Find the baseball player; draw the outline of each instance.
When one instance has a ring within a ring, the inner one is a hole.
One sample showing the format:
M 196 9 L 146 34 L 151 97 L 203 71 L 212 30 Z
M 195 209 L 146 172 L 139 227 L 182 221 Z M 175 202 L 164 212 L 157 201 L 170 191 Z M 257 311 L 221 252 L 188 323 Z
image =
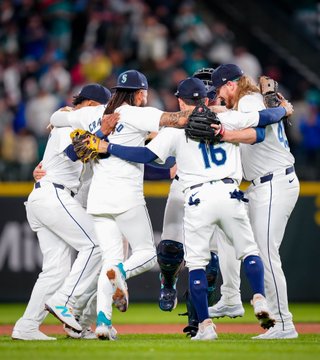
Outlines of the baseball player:
M 242 175 L 239 150 L 237 146 L 230 143 L 222 143 L 215 146 L 187 139 L 183 130 L 164 128 L 159 133 L 146 147 L 131 147 L 105 143 L 101 143 L 101 152 L 108 151 L 108 153 L 130 161 L 136 161 L 142 163 L 153 161 L 158 158 L 164 161 L 170 156 L 175 156 L 180 178 L 184 185 L 185 205 L 184 223 L 185 255 L 186 265 L 189 269 L 189 285 L 192 300 L 200 323 L 198 333 L 192 340 L 213 340 L 217 338 L 214 325 L 209 317 L 207 302 L 207 281 L 205 273 L 205 268 L 210 259 L 210 240 L 216 224 L 220 226 L 233 244 L 238 259 L 243 260 L 244 268 L 254 294 L 252 302 L 255 314 L 264 328 L 271 328 L 274 324 L 274 320 L 269 310 L 264 296 L 263 267 L 253 235 L 243 200 L 243 193 L 239 191 L 237 186 L 240 182 Z M 266 112 L 244 114 L 235 112 L 220 113 L 219 117 L 226 127 L 240 129 L 260 125 L 265 125 L 271 121 L 277 121 L 287 113 L 283 107 L 281 112 L 274 113 L 274 119 L 269 118 Z M 199 101 L 206 97 L 206 88 L 200 79 L 189 78 L 180 83 L 178 88 L 179 104 L 182 109 L 193 109 Z
M 80 161 L 73 162 L 69 157 L 70 139 L 70 128 L 53 128 L 50 134 L 42 162 L 45 174 L 40 181 L 36 182 L 33 190 L 30 194 L 26 203 L 27 218 L 32 230 L 36 232 L 43 257 L 43 265 L 42 270 L 35 284 L 27 307 L 22 317 L 16 322 L 12 334 L 12 339 L 27 340 L 55 340 L 55 338 L 47 336 L 38 329 L 49 311 L 63 323 L 76 331 L 81 332 L 82 328 L 75 318 L 72 309 L 75 303 L 96 279 L 101 266 L 101 254 L 94 232 L 93 221 L 81 205 L 74 197 L 78 190 L 80 184 L 79 180 L 83 167 Z M 85 86 L 74 100 L 75 105 L 81 102 L 87 106 L 97 109 L 101 117 L 104 107 L 111 95 L 109 90 L 98 84 L 90 84 Z M 78 255 L 72 265 L 71 253 L 72 249 L 78 250 Z M 60 111 L 71 112 L 69 108 L 64 108 Z
M 64 329 L 68 336 L 77 339 L 95 339 L 97 338 L 94 332 L 91 328 L 91 324 L 95 321 L 96 315 L 96 293 L 98 276 L 95 282 L 94 280 L 90 285 L 90 286 L 82 295 L 73 306 L 73 313 L 83 330 L 79 332 L 64 324 Z M 76 110 L 90 106 L 99 106 L 99 114 L 101 114 L 104 109 L 100 102 L 94 100 L 94 99 L 98 100 L 99 92 L 105 91 L 101 85 L 95 84 L 91 84 L 83 87 L 73 100 L 74 108 L 66 107 L 60 110 L 63 111 L 67 111 Z M 82 206 L 85 210 L 86 208 L 88 191 L 91 182 L 92 174 L 92 168 L 90 162 L 83 164 L 80 180 L 80 186 L 77 193 L 74 197 Z M 48 173 L 44 170 L 42 162 L 34 169 L 33 176 L 35 181 L 39 181 Z M 103 129 L 106 134 L 114 127 L 114 121 L 110 119 L 110 129 Z M 113 327 L 112 331 L 115 335 L 116 331 Z
M 96 232 L 103 255 L 103 265 L 98 283 L 96 335 L 102 339 L 110 339 L 109 329 L 111 324 L 112 310 L 112 301 L 120 311 L 126 311 L 128 306 L 128 293 L 125 279 L 135 276 L 153 267 L 156 261 L 156 255 L 151 224 L 143 195 L 143 165 L 130 163 L 114 157 L 105 157 L 92 167 L 94 172 L 89 192 L 87 211 L 93 215 Z M 182 111 L 174 113 L 164 112 L 152 107 L 146 107 L 148 84 L 146 77 L 141 73 L 135 70 L 129 70 L 119 75 L 115 92 L 107 106 L 105 113 L 110 114 L 116 111 L 120 114 L 120 119 L 114 133 L 110 137 L 114 143 L 142 146 L 149 132 L 158 131 L 160 126 L 184 126 L 191 111 Z M 98 129 L 101 124 L 95 123 L 88 123 L 88 115 L 78 109 L 77 114 L 63 113 L 55 113 L 51 118 L 51 123 L 55 126 L 71 126 L 75 128 L 83 128 L 92 132 Z M 123 258 L 122 239 L 123 235 L 131 245 L 132 254 L 125 262 Z
M 284 234 L 287 222 L 298 198 L 299 192 L 299 182 L 294 170 L 294 158 L 290 151 L 284 128 L 283 121 L 265 127 L 265 141 L 254 145 L 250 145 L 250 138 L 247 139 L 249 144 L 240 144 L 244 178 L 251 183 L 247 191 L 249 215 L 254 234 L 259 247 L 260 254 L 264 264 L 265 272 L 264 276 L 265 282 L 266 295 L 270 308 L 276 319 L 276 325 L 265 333 L 254 338 L 257 339 L 289 339 L 298 337 L 288 305 L 286 280 L 282 268 L 279 250 Z M 247 111 L 260 110 L 265 108 L 262 95 L 257 87 L 250 78 L 248 78 L 238 66 L 233 64 L 225 64 L 218 67 L 212 75 L 212 82 L 218 96 L 223 99 L 229 109 L 236 109 L 240 111 Z M 215 308 L 233 304 L 228 296 L 224 296 L 222 287 L 222 298 Z M 228 254 L 228 261 L 231 261 L 232 255 Z M 220 256 L 220 264 L 224 261 Z
M 183 260 L 184 256 L 183 245 L 183 226 L 184 204 L 183 185 L 179 180 L 179 176 L 177 173 L 171 184 L 167 200 L 164 214 L 163 229 L 161 236 L 161 241 L 158 245 L 157 250 L 157 260 L 161 271 L 160 276 L 161 286 L 159 300 L 159 306 L 162 311 L 171 311 L 176 307 L 177 301 L 177 294 L 176 285 L 180 271 L 183 267 Z M 211 254 L 211 259 L 206 269 L 208 284 L 208 304 L 213 306 L 215 285 L 219 269 L 218 258 L 216 253 L 218 244 L 217 237 L 223 234 L 218 227 L 215 232 L 216 239 L 212 239 Z M 183 331 L 192 336 L 196 335 L 198 328 L 198 321 L 188 289 L 185 294 L 187 307 L 188 325 Z M 202 81 L 206 88 L 209 101 L 213 102 L 215 94 L 207 92 L 212 88 L 211 75 L 214 69 L 212 68 L 201 68 L 192 75 Z

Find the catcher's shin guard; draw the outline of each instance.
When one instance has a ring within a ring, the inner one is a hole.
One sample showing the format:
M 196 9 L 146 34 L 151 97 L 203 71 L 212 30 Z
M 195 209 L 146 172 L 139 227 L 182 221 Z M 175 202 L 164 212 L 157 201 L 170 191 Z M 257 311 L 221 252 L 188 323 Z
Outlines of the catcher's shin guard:
M 212 306 L 214 302 L 214 293 L 218 276 L 219 272 L 219 261 L 218 257 L 215 253 L 211 252 L 211 259 L 206 268 L 206 275 L 208 283 L 208 306 Z
M 183 265 L 183 259 L 184 255 L 183 246 L 181 243 L 171 240 L 162 240 L 159 244 L 157 248 L 157 259 L 161 272 L 160 276 L 161 282 L 161 287 L 159 301 L 159 306 L 161 310 L 166 311 L 171 311 L 175 308 L 177 301 L 177 292 L 175 286 L 179 273 Z
M 158 244 L 157 251 L 157 259 L 163 279 L 163 284 L 168 287 L 172 287 L 176 284 L 176 279 L 183 265 L 183 260 L 184 254 L 183 245 L 177 241 L 169 240 L 163 240 Z

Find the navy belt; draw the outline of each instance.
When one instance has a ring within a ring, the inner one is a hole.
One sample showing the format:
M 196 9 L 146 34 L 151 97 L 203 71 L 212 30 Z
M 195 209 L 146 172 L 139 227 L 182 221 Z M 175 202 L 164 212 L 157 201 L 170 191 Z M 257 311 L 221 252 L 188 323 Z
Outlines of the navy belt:
M 190 190 L 200 187 L 203 185 L 207 183 L 212 184 L 218 182 L 219 180 L 213 180 L 211 181 L 197 184 L 190 187 Z M 236 181 L 231 178 L 225 178 L 220 180 L 221 181 L 226 184 L 231 184 L 236 183 L 234 182 Z
M 272 180 L 274 175 L 275 174 L 271 173 L 269 174 L 264 176 L 260 178 L 260 183 L 264 183 Z M 295 171 L 294 166 L 292 166 L 290 167 L 285 169 L 285 175 L 287 175 L 293 173 Z M 254 181 L 252 181 L 252 182 L 255 186 Z
M 71 196 L 74 197 L 76 195 L 73 191 L 69 190 L 63 185 L 54 183 L 51 184 L 56 188 L 62 189 L 62 190 L 66 189 L 69 191 L 70 191 Z M 41 186 L 40 182 L 36 182 L 35 184 L 35 188 L 37 189 L 42 187 Z

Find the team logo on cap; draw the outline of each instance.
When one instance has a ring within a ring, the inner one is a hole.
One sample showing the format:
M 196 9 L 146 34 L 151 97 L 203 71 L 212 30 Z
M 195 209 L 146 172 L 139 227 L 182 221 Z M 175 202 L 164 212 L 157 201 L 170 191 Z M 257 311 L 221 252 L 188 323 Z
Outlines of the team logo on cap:
M 125 83 L 127 80 L 127 74 L 123 74 L 121 78 L 121 83 Z

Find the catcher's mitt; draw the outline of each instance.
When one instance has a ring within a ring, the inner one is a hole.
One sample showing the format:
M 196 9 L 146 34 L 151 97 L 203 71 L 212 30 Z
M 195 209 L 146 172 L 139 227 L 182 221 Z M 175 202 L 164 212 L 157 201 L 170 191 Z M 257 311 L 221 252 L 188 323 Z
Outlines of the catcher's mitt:
M 220 141 L 222 137 L 221 131 L 217 132 L 211 126 L 211 124 L 221 125 L 222 126 L 220 121 L 215 113 L 210 110 L 206 105 L 200 105 L 195 108 L 189 117 L 189 120 L 185 128 L 185 132 L 186 136 L 190 139 L 200 141 L 205 141 L 213 143 L 216 143 Z
M 99 155 L 98 151 L 100 140 L 98 137 L 88 131 L 80 129 L 75 129 L 70 135 L 74 149 L 79 159 L 84 163 L 89 162 L 87 161 L 93 160 L 98 161 L 98 157 Z
M 269 77 L 265 76 L 261 76 L 259 79 L 259 83 L 260 91 L 263 97 L 264 103 L 266 107 L 267 108 L 271 108 L 280 106 L 282 100 L 278 93 L 278 82 Z

